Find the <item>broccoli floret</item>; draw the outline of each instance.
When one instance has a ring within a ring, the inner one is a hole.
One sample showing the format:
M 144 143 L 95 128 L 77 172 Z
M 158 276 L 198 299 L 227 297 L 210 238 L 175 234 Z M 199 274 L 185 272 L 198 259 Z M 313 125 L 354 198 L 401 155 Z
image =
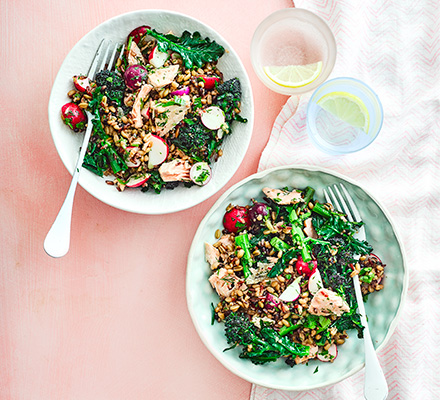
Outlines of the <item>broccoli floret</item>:
M 170 182 L 166 182 L 164 186 L 166 188 L 164 189 L 172 190 L 178 186 L 179 186 L 180 182 L 181 181 L 174 181 Z
M 233 78 L 217 86 L 217 90 L 219 94 L 216 98 L 215 103 L 225 112 L 226 120 L 228 123 L 234 120 L 242 122 L 246 122 L 246 120 L 240 117 L 240 115 L 236 113 L 236 109 L 240 108 L 239 104 L 241 101 L 241 86 L 240 82 L 238 78 Z
M 223 83 L 218 85 L 217 90 L 220 95 L 227 93 L 229 93 L 238 98 L 241 98 L 241 86 L 240 82 L 238 78 L 233 78 Z
M 286 357 L 307 356 L 309 352 L 309 347 L 298 344 L 291 341 L 286 337 L 281 337 L 279 333 L 272 328 L 264 326 L 259 329 L 253 325 L 245 314 L 232 313 L 225 319 L 225 335 L 228 343 L 234 346 L 240 345 L 244 346 L 239 358 L 249 359 L 255 364 L 263 364 L 271 361 L 275 361 L 280 357 Z
M 124 96 L 125 87 L 125 83 L 122 77 L 116 72 L 112 71 L 105 70 L 97 73 L 95 81 L 98 86 L 102 87 L 106 86 L 104 91 L 108 98 L 113 101 L 118 105 L 122 105 L 122 100 Z
M 216 145 L 215 139 L 213 137 L 213 133 L 202 125 L 199 119 L 191 116 L 183 121 L 185 122 L 180 128 L 178 137 L 174 140 L 174 144 L 186 154 L 198 161 L 209 160 L 212 154 L 213 149 L 210 142 L 214 141 L 214 145 Z
M 225 322 L 225 334 L 228 344 L 240 344 L 247 345 L 251 344 L 256 337 L 255 328 L 250 322 L 248 317 L 244 314 L 231 313 L 227 318 Z

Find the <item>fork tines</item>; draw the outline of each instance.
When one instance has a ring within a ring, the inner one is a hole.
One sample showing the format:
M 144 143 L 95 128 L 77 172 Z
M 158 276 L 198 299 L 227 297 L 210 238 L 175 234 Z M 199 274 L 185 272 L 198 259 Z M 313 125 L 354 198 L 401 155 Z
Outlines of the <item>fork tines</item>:
M 349 221 L 360 221 L 361 219 L 360 214 L 352 198 L 342 183 L 339 183 L 340 187 L 342 191 L 343 195 L 336 184 L 327 188 L 327 190 L 324 189 L 324 195 L 327 203 L 333 204 L 333 207 L 338 211 L 346 213 L 347 217 Z
M 96 72 L 106 69 L 111 71 L 114 67 L 117 53 L 118 53 L 118 48 L 121 47 L 119 51 L 119 56 L 123 53 L 125 45 L 114 44 L 111 40 L 107 39 L 102 39 L 95 54 L 89 69 L 87 75 L 90 79 L 94 79 Z

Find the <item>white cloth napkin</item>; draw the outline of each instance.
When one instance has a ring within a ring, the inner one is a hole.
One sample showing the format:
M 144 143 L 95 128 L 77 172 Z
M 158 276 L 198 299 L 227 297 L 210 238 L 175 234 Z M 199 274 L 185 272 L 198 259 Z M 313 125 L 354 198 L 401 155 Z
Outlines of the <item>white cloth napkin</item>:
M 352 155 L 338 156 L 327 155 L 314 148 L 307 136 L 305 122 L 307 98 L 290 97 L 275 122 L 268 144 L 261 157 L 259 169 L 297 163 L 322 166 L 354 178 L 370 191 L 390 211 L 404 244 L 410 275 L 408 295 L 398 326 L 389 343 L 378 355 L 389 385 L 389 399 L 440 399 L 440 380 L 438 376 L 440 364 L 440 219 L 440 56 L 440 10 L 438 0 L 411 1 L 407 0 L 296 0 L 296 6 L 312 10 L 328 22 L 336 37 L 338 48 L 337 62 L 331 77 L 348 76 L 358 78 L 372 87 L 380 97 L 385 111 L 384 125 L 376 141 L 365 149 Z M 279 391 L 253 385 L 250 400 L 333 399 L 354 400 L 363 398 L 363 386 L 364 372 L 362 371 L 344 381 L 332 386 L 308 392 L 293 392 Z

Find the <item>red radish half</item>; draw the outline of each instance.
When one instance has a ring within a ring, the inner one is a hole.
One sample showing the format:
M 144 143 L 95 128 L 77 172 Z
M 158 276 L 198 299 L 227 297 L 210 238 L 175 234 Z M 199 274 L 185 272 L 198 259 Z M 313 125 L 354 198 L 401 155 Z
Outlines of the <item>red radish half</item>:
M 79 76 L 74 76 L 73 78 L 73 82 L 76 89 L 81 92 L 86 93 L 90 93 L 91 91 L 90 81 L 88 77 L 81 75 Z
M 201 120 L 204 126 L 212 130 L 216 130 L 220 128 L 225 122 L 225 115 L 222 109 L 217 106 L 212 106 L 205 109 L 201 111 Z
M 301 291 L 300 282 L 302 277 L 298 277 L 286 288 L 280 296 L 279 298 L 284 301 L 289 302 L 297 300 L 301 293 Z
M 190 179 L 196 184 L 200 186 L 204 186 L 205 185 L 211 180 L 212 172 L 210 166 L 205 162 L 199 162 L 194 164 L 191 168 L 190 173 Z
M 148 154 L 149 159 L 148 162 L 148 167 L 151 168 L 162 163 L 167 159 L 169 152 L 169 147 L 164 139 L 156 135 L 151 135 L 152 145 L 150 152 Z
M 148 26 L 139 26 L 129 33 L 127 41 L 128 41 L 131 36 L 132 38 L 132 39 L 137 45 L 144 35 L 146 35 L 148 29 L 150 29 L 150 27 Z
M 68 103 L 63 105 L 61 111 L 61 117 L 65 124 L 75 131 L 75 132 L 84 130 L 87 119 L 83 111 L 77 104 L 73 103 Z
M 148 59 L 149 63 L 153 65 L 154 67 L 159 68 L 163 66 L 170 56 L 169 53 L 159 51 L 157 45 L 156 45 L 150 53 Z
M 318 353 L 317 357 L 320 361 L 327 362 L 333 362 L 336 357 L 337 357 L 338 353 L 337 346 L 334 344 L 332 344 L 328 350 L 329 351 L 326 351 L 322 349 Z
M 124 81 L 128 87 L 134 90 L 138 89 L 148 78 L 148 73 L 145 67 L 141 65 L 137 64 L 136 65 L 132 65 L 127 68 L 124 74 Z
M 250 221 L 248 213 L 248 209 L 242 206 L 236 206 L 226 212 L 223 218 L 223 227 L 230 232 L 236 233 L 241 230 L 248 229 L 250 226 Z
M 315 295 L 318 291 L 324 287 L 323 284 L 322 280 L 321 275 L 318 269 L 316 269 L 314 273 L 309 277 L 308 287 L 309 291 L 312 295 Z
M 303 261 L 302 257 L 300 255 L 295 265 L 296 269 L 299 274 L 304 274 L 308 277 L 310 277 L 315 271 L 317 267 L 317 261 L 315 260 L 308 262 Z
M 202 75 L 198 75 L 198 79 L 199 79 L 204 82 L 204 88 L 208 90 L 210 90 L 214 89 L 216 81 L 218 83 L 220 80 L 220 78 L 213 76 Z
M 172 96 L 176 95 L 179 96 L 188 95 L 190 93 L 190 89 L 189 86 L 185 86 L 185 87 L 178 89 L 172 92 L 171 93 Z
M 133 188 L 138 187 L 142 185 L 146 182 L 147 182 L 150 176 L 150 174 L 142 174 L 140 175 L 135 175 L 130 177 L 126 183 L 126 186 L 129 187 Z

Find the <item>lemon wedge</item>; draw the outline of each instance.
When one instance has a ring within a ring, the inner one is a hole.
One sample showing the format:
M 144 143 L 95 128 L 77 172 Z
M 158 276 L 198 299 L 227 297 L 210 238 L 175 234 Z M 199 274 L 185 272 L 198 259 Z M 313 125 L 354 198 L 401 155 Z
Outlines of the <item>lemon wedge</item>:
M 359 128 L 368 134 L 369 124 L 369 115 L 368 110 L 363 101 L 358 97 L 350 93 L 344 92 L 331 92 L 320 98 L 317 102 L 318 105 L 338 118 L 356 128 Z
M 322 70 L 322 63 L 320 60 L 319 62 L 310 64 L 302 65 L 274 66 L 266 66 L 263 68 L 265 73 L 272 81 L 281 86 L 293 88 L 305 86 L 317 79 Z

